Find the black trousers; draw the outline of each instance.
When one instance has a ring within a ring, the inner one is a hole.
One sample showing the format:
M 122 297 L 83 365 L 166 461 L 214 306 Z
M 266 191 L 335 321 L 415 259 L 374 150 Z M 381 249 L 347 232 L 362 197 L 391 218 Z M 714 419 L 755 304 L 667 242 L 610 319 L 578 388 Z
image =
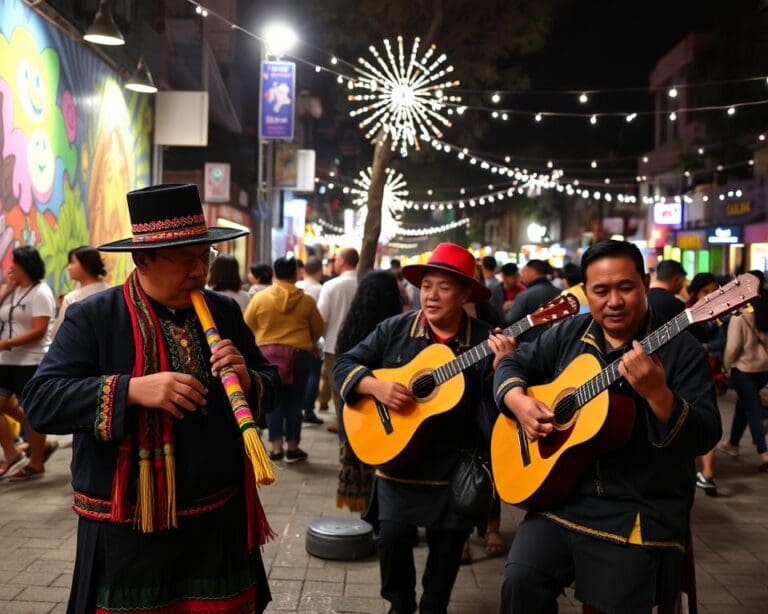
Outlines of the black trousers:
M 557 599 L 565 587 L 575 581 L 575 595 L 579 601 L 607 614 L 617 613 L 649 613 L 655 604 L 660 604 L 660 613 L 672 601 L 679 588 L 682 553 L 672 549 L 653 549 L 615 543 L 568 530 L 542 516 L 528 515 L 518 528 L 508 556 L 502 590 L 501 614 L 508 614 L 555 614 L 558 610 Z
M 375 538 L 380 561 L 381 585 L 381 596 L 391 603 L 392 610 L 404 613 L 416 612 L 416 601 L 415 597 L 416 575 L 413 552 L 417 539 L 417 527 L 411 524 L 382 520 L 379 524 L 379 530 Z M 426 534 L 429 551 L 426 566 L 422 580 L 423 593 L 419 603 L 419 611 L 423 614 L 445 614 L 459 567 L 462 549 L 469 530 L 427 529 Z

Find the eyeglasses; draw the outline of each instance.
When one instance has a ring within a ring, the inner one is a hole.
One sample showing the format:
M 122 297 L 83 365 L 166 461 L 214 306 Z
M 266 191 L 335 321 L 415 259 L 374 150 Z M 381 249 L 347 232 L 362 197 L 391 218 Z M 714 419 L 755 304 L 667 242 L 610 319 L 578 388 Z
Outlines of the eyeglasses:
M 219 256 L 220 252 L 219 250 L 212 246 L 207 250 L 197 257 L 192 256 L 179 259 L 171 258 L 160 253 L 155 254 L 157 257 L 163 259 L 172 263 L 187 271 L 191 271 L 196 267 L 198 263 L 202 263 L 206 267 L 210 265 Z

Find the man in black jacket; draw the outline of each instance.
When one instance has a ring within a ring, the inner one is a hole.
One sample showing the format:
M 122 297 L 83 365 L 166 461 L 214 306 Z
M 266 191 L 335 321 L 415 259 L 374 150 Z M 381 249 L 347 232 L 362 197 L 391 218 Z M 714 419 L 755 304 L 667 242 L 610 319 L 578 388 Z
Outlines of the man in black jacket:
M 548 331 L 501 362 L 494 379 L 495 396 L 501 410 L 518 421 L 530 442 L 553 433 L 553 409 L 526 394 L 527 386 L 548 383 L 578 356 L 589 352 L 604 366 L 618 359 L 621 378 L 611 389 L 611 394 L 631 395 L 636 411 L 632 432 L 625 444 L 591 461 L 572 494 L 564 493 L 564 503 L 529 513 L 518 530 L 508 558 L 502 595 L 502 613 L 557 612 L 557 596 L 575 579 L 576 598 L 602 612 L 646 612 L 676 592 L 694 492 L 694 457 L 706 452 L 720 439 L 721 427 L 712 384 L 702 346 L 685 330 L 652 355 L 647 355 L 638 342 L 662 324 L 647 307 L 648 278 L 640 251 L 630 243 L 612 240 L 596 244 L 584 254 L 581 264 L 590 311 Z M 569 382 L 576 387 L 586 382 Z
M 262 612 L 271 598 L 259 547 L 271 536 L 254 484 L 255 471 L 245 454 L 242 431 L 256 425 L 235 415 L 219 375 L 225 365 L 234 369 L 253 412 L 272 409 L 279 384 L 277 369 L 263 358 L 235 300 L 207 290 L 204 297 L 222 338 L 211 351 L 190 299 L 190 291 L 203 289 L 210 264 L 217 252 L 209 245 L 242 235 L 242 231 L 207 227 L 196 186 L 172 184 L 136 190 L 127 195 L 134 236 L 99 247 L 105 251 L 131 252 L 136 267 L 122 287 L 110 288 L 70 307 L 49 351 L 24 391 L 23 401 L 31 423 L 43 433 L 74 433 L 72 471 L 75 511 L 79 516 L 76 559 L 68 612 L 74 614 L 100 612 L 191 611 L 203 600 L 211 612 Z
M 350 351 L 338 357 L 334 369 L 334 379 L 344 401 L 352 404 L 362 395 L 372 395 L 393 412 L 407 411 L 414 400 L 410 390 L 402 383 L 377 379 L 372 369 L 396 367 L 406 364 L 430 344 L 443 343 L 457 355 L 487 340 L 494 353 L 477 360 L 471 351 L 466 354 L 474 364 L 456 377 L 465 377 L 464 396 L 453 409 L 426 419 L 398 459 L 397 467 L 378 468 L 369 506 L 364 518 L 375 526 L 381 573 L 381 595 L 392 604 L 390 612 L 410 613 L 416 611 L 415 588 L 416 575 L 413 554 L 418 526 L 426 527 L 429 554 L 423 578 L 424 591 L 418 607 L 422 614 L 445 614 L 458 569 L 463 545 L 474 523 L 451 508 L 449 482 L 463 449 L 485 448 L 496 413 L 490 389 L 492 371 L 501 358 L 515 348 L 512 339 L 500 334 L 494 334 L 481 322 L 467 316 L 462 307 L 468 301 L 481 302 L 489 299 L 490 290 L 474 278 L 475 265 L 473 256 L 462 246 L 444 243 L 437 246 L 427 264 L 409 265 L 403 268 L 405 278 L 419 288 L 422 310 L 408 312 L 385 320 L 363 341 Z M 442 365 L 427 365 L 434 369 Z

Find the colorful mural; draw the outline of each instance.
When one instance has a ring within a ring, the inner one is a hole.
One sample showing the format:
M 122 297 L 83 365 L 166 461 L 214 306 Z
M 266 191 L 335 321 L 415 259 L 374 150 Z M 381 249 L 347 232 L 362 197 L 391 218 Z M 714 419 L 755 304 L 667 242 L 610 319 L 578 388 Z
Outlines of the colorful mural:
M 152 119 L 151 97 L 125 90 L 118 75 L 92 54 L 86 45 L 70 40 L 19 0 L 0 0 L 0 267 L 0 280 L 9 266 L 12 249 L 19 245 L 36 245 L 45 261 L 48 281 L 57 295 L 71 290 L 71 283 L 65 272 L 67 251 L 82 244 L 96 245 L 131 235 L 125 199 L 126 191 L 149 185 Z M 131 268 L 129 256 L 107 256 L 110 283 L 121 283 Z

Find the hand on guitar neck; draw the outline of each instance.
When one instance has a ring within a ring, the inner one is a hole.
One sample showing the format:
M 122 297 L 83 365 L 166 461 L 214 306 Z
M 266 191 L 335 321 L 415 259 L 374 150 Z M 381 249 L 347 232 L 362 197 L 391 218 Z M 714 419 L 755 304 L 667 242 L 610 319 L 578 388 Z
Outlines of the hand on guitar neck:
M 618 368 L 620 374 L 639 395 L 647 400 L 651 409 L 659 421 L 665 424 L 669 421 L 673 409 L 674 397 L 666 382 L 664 370 L 661 362 L 657 356 L 647 354 L 638 341 L 634 340 L 632 344 L 632 349 L 624 354 Z

